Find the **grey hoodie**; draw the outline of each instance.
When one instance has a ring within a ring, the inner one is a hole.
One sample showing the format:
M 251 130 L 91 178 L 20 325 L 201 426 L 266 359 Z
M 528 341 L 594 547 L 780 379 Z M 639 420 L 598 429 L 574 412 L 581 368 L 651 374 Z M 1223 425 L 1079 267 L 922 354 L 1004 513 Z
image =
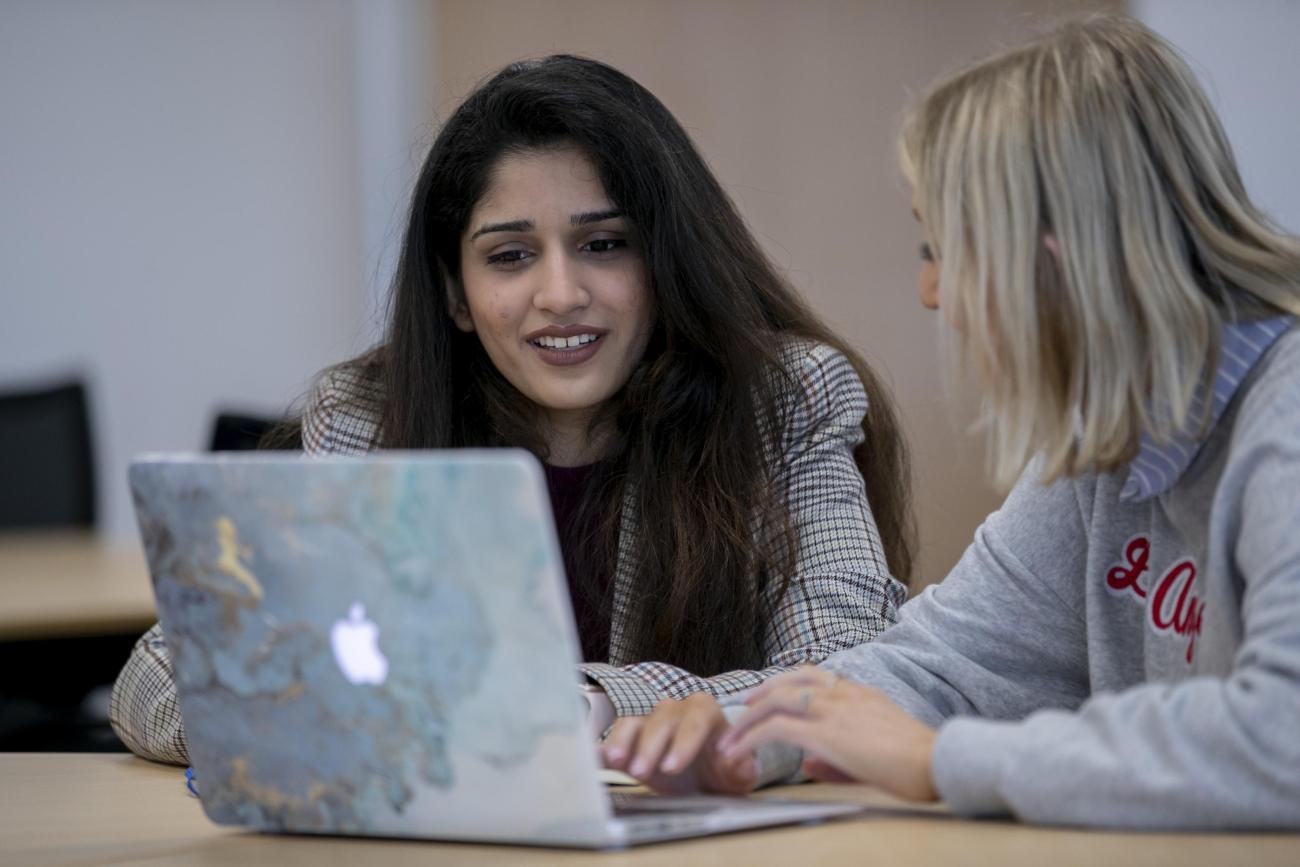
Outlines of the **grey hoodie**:
M 835 654 L 822 667 L 885 692 L 911 714 L 939 730 L 932 763 L 936 787 L 953 811 L 969 815 L 1009 813 L 1029 822 L 1150 828 L 1300 828 L 1300 330 L 1284 333 L 1250 372 L 1186 470 L 1163 493 L 1139 503 L 1121 499 L 1126 473 L 1097 474 L 1044 486 L 1029 473 L 976 532 L 975 540 L 948 578 L 903 606 L 899 623 L 875 641 Z M 763 780 L 792 773 L 798 753 L 778 749 L 761 756 Z

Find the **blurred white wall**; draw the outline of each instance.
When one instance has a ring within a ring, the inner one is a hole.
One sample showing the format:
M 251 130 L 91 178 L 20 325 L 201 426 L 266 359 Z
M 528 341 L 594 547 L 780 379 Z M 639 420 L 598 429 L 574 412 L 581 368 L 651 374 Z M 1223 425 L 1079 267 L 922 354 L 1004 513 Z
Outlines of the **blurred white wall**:
M 275 413 L 304 391 L 315 371 L 370 344 L 376 338 L 412 179 L 432 135 L 432 106 L 445 116 L 476 82 L 508 59 L 574 49 L 609 59 L 651 87 L 685 121 L 759 233 L 819 309 L 865 349 L 895 383 L 915 446 L 925 581 L 942 577 L 996 497 L 983 486 L 979 443 L 956 434 L 939 395 L 929 318 L 912 301 L 915 235 L 892 161 L 892 131 L 905 95 L 941 71 L 1018 35 L 1026 15 L 1110 5 L 1044 0 L 928 0 L 924 3 L 550 2 L 391 0 L 0 0 L 0 389 L 81 371 L 93 387 L 103 522 L 113 533 L 133 530 L 123 472 L 129 456 L 145 450 L 202 448 L 218 405 Z M 1132 0 L 1132 11 L 1184 49 L 1210 86 L 1257 202 L 1292 230 L 1300 229 L 1300 174 L 1290 160 L 1300 126 L 1289 92 L 1299 76 L 1300 1 Z
M 102 525 L 115 534 L 134 530 L 124 476 L 129 457 L 145 450 L 203 449 L 218 406 L 277 413 L 306 389 L 315 371 L 368 345 L 376 336 L 380 287 L 386 286 L 411 178 L 419 159 L 411 144 L 427 133 L 433 89 L 433 5 L 419 0 L 188 0 L 6 0 L 0 7 L 0 390 L 72 372 L 86 375 L 92 389 Z
M 433 111 L 437 102 L 437 30 L 438 6 L 436 0 L 352 0 L 356 50 L 357 126 L 362 203 L 361 226 L 365 258 L 366 314 L 364 322 L 372 342 L 381 336 L 391 278 L 396 266 L 413 184 L 436 134 Z
M 1300 111 L 1297 107 L 1296 89 L 1300 82 L 1300 3 L 1295 0 L 1251 0 L 1229 3 L 1218 0 L 1131 0 L 1131 12 L 1182 50 L 1201 77 L 1221 117 L 1238 160 L 1244 181 L 1255 203 L 1291 232 L 1300 232 L 1300 164 L 1295 156 L 1300 139 Z

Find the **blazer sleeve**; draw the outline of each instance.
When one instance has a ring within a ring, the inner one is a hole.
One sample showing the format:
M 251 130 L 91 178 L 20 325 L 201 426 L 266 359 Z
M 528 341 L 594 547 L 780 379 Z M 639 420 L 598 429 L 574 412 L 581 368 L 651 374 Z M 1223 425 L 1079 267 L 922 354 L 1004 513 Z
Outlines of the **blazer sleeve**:
M 179 710 L 172 666 L 160 624 L 156 624 L 137 641 L 126 664 L 115 682 L 110 698 L 109 719 L 115 733 L 133 753 L 155 761 L 176 764 L 188 764 L 189 759 L 183 723 Z
M 157 623 L 139 639 L 115 682 L 110 699 L 110 722 L 117 735 L 132 752 L 155 761 L 187 765 L 189 759 L 184 726 L 179 710 L 172 664 L 161 625 Z M 363 387 L 359 378 L 337 368 L 321 377 L 312 390 L 303 417 L 304 451 L 310 455 L 359 450 L 373 435 L 373 428 L 364 416 L 347 415 L 339 409 L 341 398 L 350 398 Z
M 796 344 L 788 364 L 799 392 L 790 403 L 780 443 L 782 452 L 775 483 L 786 492 L 787 504 L 800 540 L 795 570 L 781 596 L 779 586 L 769 591 L 765 666 L 758 670 L 736 670 L 706 678 L 658 661 L 621 666 L 587 663 L 580 670 L 606 691 L 620 716 L 648 714 L 664 698 L 680 699 L 703 690 L 720 697 L 756 686 L 767 678 L 800 665 L 820 662 L 832 653 L 870 641 L 897 620 L 898 609 L 906 598 L 906 589 L 890 575 L 865 488 L 852 452 L 863 440 L 862 421 L 868 409 L 865 390 L 851 363 L 840 352 L 823 345 Z
M 339 455 L 363 455 L 375 449 L 378 441 L 378 420 L 381 410 L 379 387 L 372 377 L 357 362 L 330 368 L 319 378 L 310 395 L 303 413 L 302 435 L 304 451 L 308 456 Z

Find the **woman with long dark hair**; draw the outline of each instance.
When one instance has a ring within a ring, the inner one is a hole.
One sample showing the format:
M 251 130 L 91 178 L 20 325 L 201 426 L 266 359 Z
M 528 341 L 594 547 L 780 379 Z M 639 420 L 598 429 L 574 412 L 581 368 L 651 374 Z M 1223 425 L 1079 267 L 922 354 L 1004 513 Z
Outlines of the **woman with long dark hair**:
M 596 713 L 647 714 L 660 699 L 705 691 L 718 696 L 756 685 L 772 674 L 873 638 L 894 620 L 911 564 L 906 454 L 888 394 L 867 365 L 818 320 L 767 260 L 682 128 L 655 97 L 625 75 L 595 60 L 558 56 L 510 65 L 469 96 L 442 128 L 416 184 L 384 342 L 370 353 L 325 372 L 302 418 L 308 454 L 356 454 L 379 448 L 523 447 L 545 464 Z M 183 761 L 184 745 L 160 632 L 144 637 L 115 689 L 113 720 L 127 745 L 151 757 Z

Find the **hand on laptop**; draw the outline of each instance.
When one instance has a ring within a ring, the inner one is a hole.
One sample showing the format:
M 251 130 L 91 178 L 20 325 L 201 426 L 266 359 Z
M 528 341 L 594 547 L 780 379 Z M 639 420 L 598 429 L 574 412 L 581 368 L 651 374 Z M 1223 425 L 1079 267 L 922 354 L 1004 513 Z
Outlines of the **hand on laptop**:
M 815 780 L 833 782 L 861 781 L 876 785 L 898 796 L 919 801 L 937 800 L 930 762 L 937 733 L 902 710 L 881 691 L 842 679 L 823 669 L 809 666 L 772 678 L 753 690 L 746 699 L 747 711 L 719 738 L 716 747 L 723 759 L 753 755 L 755 750 L 769 742 L 780 741 L 804 750 L 803 771 Z
M 603 746 L 605 765 L 625 771 L 655 789 L 668 792 L 709 791 L 738 794 L 752 790 L 757 781 L 754 753 L 762 745 L 778 740 L 804 750 L 803 770 L 813 779 L 830 782 L 862 781 L 877 785 L 901 797 L 923 801 L 937 800 L 930 764 L 936 732 L 906 713 L 881 692 L 840 678 L 822 669 L 810 666 L 773 678 L 753 690 L 747 698 L 748 709 L 731 728 L 713 696 L 701 692 L 681 701 L 663 700 L 650 716 L 621 718 L 613 727 Z
M 682 700 L 667 699 L 659 703 L 649 717 L 621 717 L 611 729 L 602 746 L 602 755 L 606 767 L 624 771 L 657 791 L 676 793 L 705 791 L 740 794 L 751 791 L 758 781 L 753 752 L 741 752 L 727 759 L 718 752 L 717 743 L 728 724 L 716 700 L 708 693 L 699 693 Z

